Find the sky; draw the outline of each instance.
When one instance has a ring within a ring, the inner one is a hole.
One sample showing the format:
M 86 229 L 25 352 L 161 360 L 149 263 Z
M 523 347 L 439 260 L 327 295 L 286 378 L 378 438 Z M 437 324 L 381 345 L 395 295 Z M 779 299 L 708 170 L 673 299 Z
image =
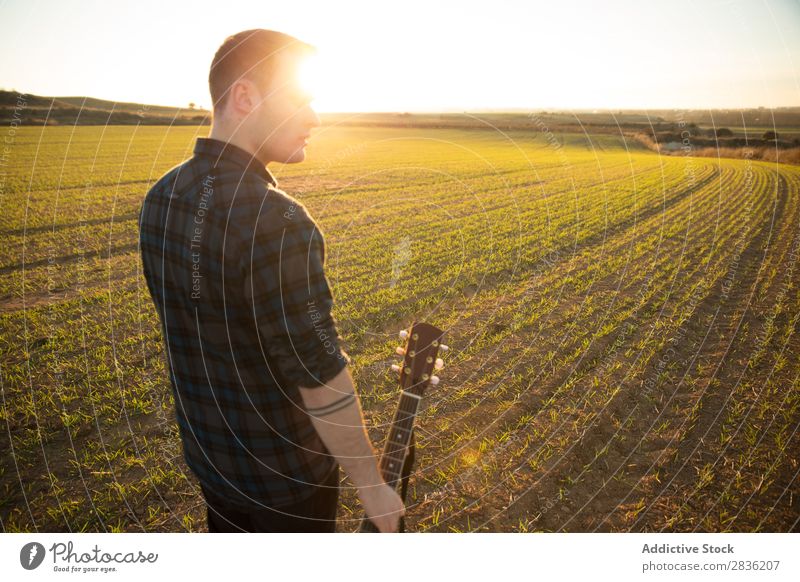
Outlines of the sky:
M 211 58 L 226 36 L 244 29 L 263 28 L 283 31 L 315 46 L 319 53 L 310 69 L 316 111 L 473 111 L 495 109 L 595 109 L 730 108 L 800 106 L 800 0 L 520 0 L 372 2 L 295 0 L 154 1 L 150 0 L 0 0 L 0 20 L 5 31 L 0 36 L 0 88 L 47 96 L 87 96 L 120 101 L 187 107 L 190 102 L 210 108 L 207 79 Z

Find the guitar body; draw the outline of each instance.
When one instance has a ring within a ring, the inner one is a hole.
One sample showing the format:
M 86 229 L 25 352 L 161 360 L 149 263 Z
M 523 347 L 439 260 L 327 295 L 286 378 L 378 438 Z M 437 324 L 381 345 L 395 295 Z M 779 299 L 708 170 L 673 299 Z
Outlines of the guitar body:
M 396 489 L 400 488 L 400 495 L 405 503 L 409 478 L 414 462 L 414 446 L 413 431 L 415 418 L 424 392 L 428 385 L 438 383 L 438 378 L 432 375 L 433 370 L 441 368 L 444 363 L 436 357 L 440 346 L 443 351 L 449 349 L 441 344 L 444 332 L 430 324 L 422 323 L 414 323 L 408 332 L 401 332 L 401 336 L 407 339 L 407 345 L 397 351 L 404 356 L 403 366 L 393 366 L 399 373 L 398 379 L 401 390 L 399 401 L 380 461 L 380 469 L 385 482 Z M 379 532 L 366 515 L 360 523 L 359 532 Z M 405 532 L 404 518 L 400 518 L 399 532 Z

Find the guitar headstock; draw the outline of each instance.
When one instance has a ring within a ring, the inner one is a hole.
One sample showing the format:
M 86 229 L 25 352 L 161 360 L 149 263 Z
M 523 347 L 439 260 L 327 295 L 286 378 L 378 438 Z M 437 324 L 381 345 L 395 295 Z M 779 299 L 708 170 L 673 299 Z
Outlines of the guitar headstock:
M 421 322 L 414 322 L 409 330 L 402 330 L 399 337 L 407 342 L 405 346 L 397 348 L 397 353 L 405 357 L 401 366 L 393 365 L 392 369 L 398 372 L 401 389 L 417 396 L 422 397 L 425 390 L 429 384 L 436 385 L 440 379 L 432 371 L 443 368 L 443 361 L 438 356 L 439 350 L 448 351 L 448 346 L 442 344 L 444 332 L 432 325 Z

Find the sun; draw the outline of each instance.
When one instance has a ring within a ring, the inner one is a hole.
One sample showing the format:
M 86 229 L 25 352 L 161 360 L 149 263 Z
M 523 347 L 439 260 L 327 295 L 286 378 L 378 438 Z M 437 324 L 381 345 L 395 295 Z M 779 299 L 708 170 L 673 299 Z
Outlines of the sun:
M 315 101 L 325 90 L 319 55 L 306 56 L 298 65 L 297 72 L 297 81 L 302 91 L 310 96 Z
M 318 49 L 315 53 L 304 57 L 297 65 L 296 74 L 296 80 L 301 90 L 311 98 L 315 110 L 322 111 L 352 110 L 353 104 L 358 105 L 363 94 L 363 87 L 353 80 L 358 78 L 358 71 L 354 71 L 348 64 L 348 59 L 339 58 L 334 54 Z

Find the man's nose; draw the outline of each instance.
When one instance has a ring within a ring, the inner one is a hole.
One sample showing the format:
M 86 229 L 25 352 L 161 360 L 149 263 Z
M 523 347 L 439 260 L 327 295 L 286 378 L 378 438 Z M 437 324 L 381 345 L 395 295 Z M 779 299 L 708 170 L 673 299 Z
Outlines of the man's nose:
M 317 127 L 321 126 L 321 121 L 319 116 L 313 108 L 309 107 L 309 128 Z

